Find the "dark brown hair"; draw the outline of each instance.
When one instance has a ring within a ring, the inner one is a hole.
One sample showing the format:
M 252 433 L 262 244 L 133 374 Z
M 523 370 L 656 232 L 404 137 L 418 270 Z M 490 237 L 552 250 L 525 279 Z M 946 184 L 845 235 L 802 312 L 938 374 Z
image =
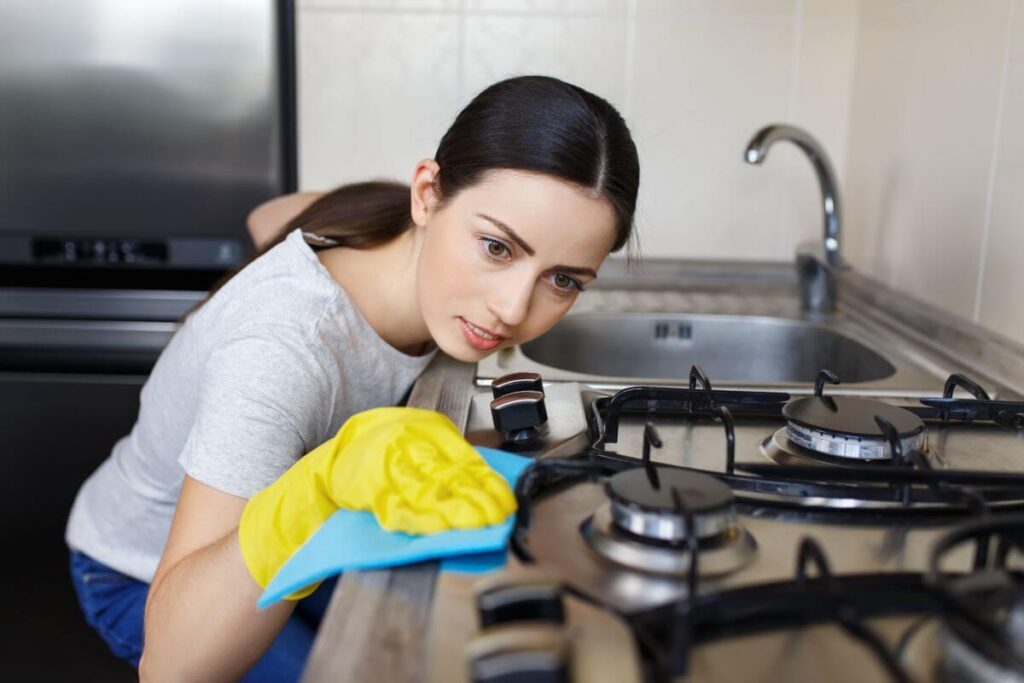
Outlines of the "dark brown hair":
M 452 200 L 458 193 L 482 180 L 486 174 L 499 168 L 541 172 L 576 184 L 609 201 L 616 212 L 617 235 L 612 252 L 636 241 L 633 222 L 639 183 L 639 162 L 634 142 L 620 114 L 605 100 L 576 86 L 548 76 L 522 76 L 497 82 L 479 93 L 459 114 L 441 140 L 434 157 L 440 168 L 436 185 L 441 206 Z M 338 247 L 367 248 L 388 242 L 406 231 L 412 224 L 410 209 L 410 187 L 403 183 L 381 180 L 344 185 L 322 196 L 286 224 L 277 236 L 213 286 L 208 298 L 239 270 L 280 242 L 296 228 L 334 240 Z

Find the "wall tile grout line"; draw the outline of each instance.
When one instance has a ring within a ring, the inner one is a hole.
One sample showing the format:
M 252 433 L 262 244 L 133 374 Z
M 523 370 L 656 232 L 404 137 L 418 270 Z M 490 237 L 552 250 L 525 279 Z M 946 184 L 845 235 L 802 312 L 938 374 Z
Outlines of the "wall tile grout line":
M 637 16 L 637 0 L 628 0 L 627 7 L 625 43 L 624 86 L 623 100 L 621 104 L 623 117 L 628 123 L 631 119 L 634 82 L 635 56 Z
M 972 318 L 975 323 L 980 323 L 989 237 L 990 236 L 995 187 L 1005 106 L 1008 74 L 1013 36 L 1013 27 L 1017 5 L 1021 0 L 1012 0 L 1004 36 L 1004 49 L 993 137 L 993 146 L 988 177 L 985 208 L 982 227 L 982 234 L 980 243 L 975 298 Z
M 852 54 L 847 81 L 846 129 L 845 138 L 841 140 L 844 151 L 843 168 L 834 169 L 839 177 L 840 195 L 841 202 L 845 199 L 845 183 L 850 177 L 850 167 L 852 155 L 850 151 L 850 144 L 853 128 L 854 99 L 858 65 L 858 57 L 861 40 L 861 31 L 864 10 L 861 1 L 857 0 L 855 17 L 853 27 Z M 858 229 L 865 233 L 861 241 L 860 255 L 870 253 L 874 243 L 875 227 L 862 225 Z M 851 257 L 851 251 L 847 246 L 850 240 L 846 239 L 844 247 L 847 255 L 845 259 L 848 264 L 852 264 L 855 259 Z M 864 266 L 865 273 L 869 272 L 869 267 Z M 844 205 L 840 203 L 841 212 Z M 875 277 L 878 273 L 870 273 Z
M 462 9 L 458 6 L 445 8 L 403 7 L 383 7 L 370 5 L 308 5 L 300 7 L 300 11 L 310 13 L 355 13 L 369 15 L 455 15 Z M 605 18 L 614 17 L 622 13 L 617 10 L 579 9 L 530 9 L 526 10 L 504 9 L 476 9 L 465 7 L 464 11 L 468 14 L 492 17 L 538 18 Z M 706 12 L 690 11 L 675 14 L 679 20 L 698 23 L 726 24 L 741 21 L 767 22 L 772 21 L 791 21 L 791 18 L 775 12 L 723 12 L 710 14 Z
M 849 151 L 850 133 L 853 110 L 853 92 L 856 81 L 858 60 L 857 56 L 861 41 L 862 7 L 860 0 L 855 0 L 857 8 L 853 24 L 853 32 L 851 58 L 846 81 L 849 85 L 847 90 L 846 125 L 846 135 L 842 142 L 844 150 L 844 161 L 843 168 L 835 170 L 842 180 L 849 178 Z
M 414 7 L 404 8 L 390 7 L 356 6 L 313 5 L 303 7 L 301 11 L 311 13 L 349 14 L 372 15 L 447 15 L 455 14 L 459 11 L 459 7 L 449 8 L 418 8 Z
M 796 123 L 798 94 L 800 83 L 801 48 L 802 41 L 804 4 L 803 0 L 795 0 L 792 14 L 793 32 L 793 40 L 791 48 L 790 73 L 786 104 L 786 123 L 791 125 Z M 783 260 L 791 256 L 785 250 L 785 245 L 792 244 L 794 237 L 794 210 L 793 191 L 794 159 L 789 154 L 785 159 L 785 166 L 783 170 L 784 190 L 779 219 L 779 255 Z
M 465 74 L 466 64 L 466 31 L 465 27 L 466 21 L 466 0 L 460 0 L 458 9 L 457 28 L 457 82 L 456 86 L 457 100 L 456 108 L 460 109 L 464 106 L 468 105 L 469 95 L 465 92 L 466 80 Z
M 464 11 L 468 14 L 496 17 L 535 18 L 606 18 L 616 13 L 608 10 L 574 10 L 562 9 L 546 10 L 540 9 L 520 10 L 472 9 L 460 4 L 452 7 L 440 8 L 407 7 L 349 6 L 315 5 L 302 7 L 300 11 L 312 13 L 341 13 L 384 16 L 391 15 L 454 15 Z

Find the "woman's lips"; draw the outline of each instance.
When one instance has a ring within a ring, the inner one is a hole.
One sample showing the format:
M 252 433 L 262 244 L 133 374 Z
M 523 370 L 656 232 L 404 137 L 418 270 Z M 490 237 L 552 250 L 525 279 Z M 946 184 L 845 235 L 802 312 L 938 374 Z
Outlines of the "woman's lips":
M 468 325 L 466 320 L 461 317 L 458 317 L 461 329 L 468 342 L 475 348 L 482 350 L 490 350 L 495 348 L 503 342 L 505 338 L 499 337 L 491 339 L 483 337 L 478 334 Z

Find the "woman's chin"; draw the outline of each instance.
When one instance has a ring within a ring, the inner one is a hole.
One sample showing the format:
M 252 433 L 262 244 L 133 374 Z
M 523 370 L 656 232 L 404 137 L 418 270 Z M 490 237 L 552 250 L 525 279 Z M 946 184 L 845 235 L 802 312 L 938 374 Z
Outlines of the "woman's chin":
M 440 350 L 456 360 L 468 363 L 476 363 L 490 355 L 495 351 L 483 351 L 471 348 L 463 344 L 455 345 L 439 345 Z

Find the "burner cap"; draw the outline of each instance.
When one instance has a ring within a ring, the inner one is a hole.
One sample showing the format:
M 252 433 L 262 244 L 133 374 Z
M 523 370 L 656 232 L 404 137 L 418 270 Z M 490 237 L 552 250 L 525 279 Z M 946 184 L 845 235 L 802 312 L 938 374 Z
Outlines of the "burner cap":
M 639 467 L 613 475 L 606 484 L 606 492 L 611 501 L 612 518 L 617 526 L 637 536 L 672 543 L 687 540 L 687 520 L 677 510 L 672 491 L 676 491 L 684 509 L 692 513 L 696 535 L 702 539 L 718 535 L 733 526 L 735 517 L 733 493 L 727 485 L 710 475 L 679 469 L 659 467 L 653 468 L 657 482 L 656 487 L 645 468 Z
M 893 425 L 901 438 L 914 436 L 924 431 L 925 426 L 923 420 L 909 411 L 883 402 L 847 396 L 825 396 L 797 399 L 784 405 L 782 413 L 789 421 L 808 428 L 848 436 L 876 439 L 885 437 L 875 421 L 875 415 L 882 417 Z
M 905 452 L 912 448 L 920 448 L 925 428 L 923 420 L 909 411 L 883 402 L 847 396 L 816 396 L 792 401 L 783 406 L 783 415 L 788 420 L 787 435 L 797 445 L 829 455 L 867 460 L 892 458 L 891 447 L 874 417 L 881 417 L 893 425 L 898 433 Z

